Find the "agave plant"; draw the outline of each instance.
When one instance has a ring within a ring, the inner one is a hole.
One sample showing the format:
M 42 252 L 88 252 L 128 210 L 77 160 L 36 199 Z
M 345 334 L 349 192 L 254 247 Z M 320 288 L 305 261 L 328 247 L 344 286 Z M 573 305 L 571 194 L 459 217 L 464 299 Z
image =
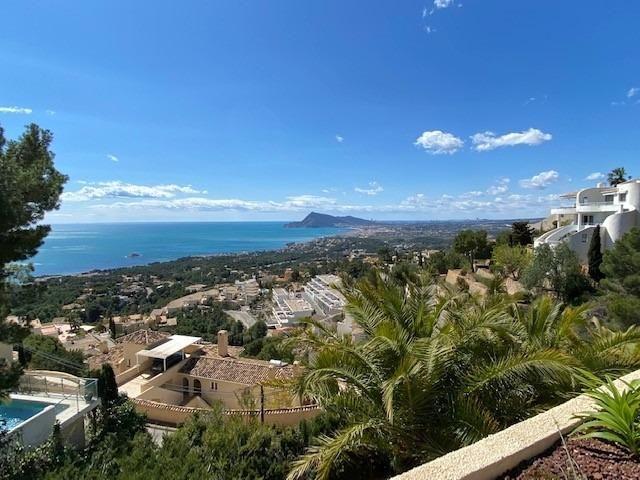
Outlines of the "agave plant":
M 638 331 L 609 332 L 587 325 L 587 307 L 568 308 L 550 299 L 542 299 L 527 307 L 514 305 L 509 297 L 493 295 L 483 299 L 434 284 L 422 277 L 405 285 L 379 275 L 373 275 L 348 287 L 344 292 L 348 302 L 347 311 L 364 334 L 364 341 L 354 342 L 316 321 L 294 342 L 312 352 L 308 366 L 292 387 L 299 395 L 310 398 L 340 418 L 343 426 L 331 435 L 322 436 L 293 466 L 288 478 L 330 478 L 351 465 L 371 465 L 371 459 L 386 466 L 388 473 L 398 472 L 480 439 L 556 403 L 579 389 L 586 370 L 594 367 L 597 372 L 624 367 L 640 361 L 637 351 L 629 347 L 640 342 Z M 618 357 L 609 364 L 604 359 L 599 366 L 594 359 L 599 351 L 618 352 Z
M 596 411 L 577 415 L 586 421 L 573 432 L 580 438 L 594 438 L 615 443 L 627 449 L 632 456 L 637 457 L 640 453 L 640 381 L 636 380 L 625 384 L 627 388 L 621 392 L 611 380 L 607 380 L 604 387 L 590 391 L 588 395 L 595 400 Z

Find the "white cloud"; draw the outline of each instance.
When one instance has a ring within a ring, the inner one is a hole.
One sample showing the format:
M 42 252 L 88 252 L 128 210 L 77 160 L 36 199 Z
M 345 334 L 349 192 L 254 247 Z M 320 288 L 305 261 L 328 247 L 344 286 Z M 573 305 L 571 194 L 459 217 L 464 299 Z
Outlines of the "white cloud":
M 344 137 L 338 134 L 335 137 L 335 138 L 338 143 L 342 143 L 344 141 Z
M 437 9 L 442 9 L 447 8 L 453 5 L 454 4 L 454 0 L 434 0 L 434 8 Z
M 585 180 L 591 180 L 589 181 L 604 179 L 605 177 L 606 176 L 602 173 L 600 172 L 594 172 L 585 177 Z
M 497 195 L 504 193 L 508 191 L 508 185 L 510 182 L 510 178 L 504 177 L 499 179 L 496 183 L 488 188 L 486 192 L 487 194 L 492 196 Z
M 337 201 L 333 198 L 313 195 L 300 195 L 296 196 L 292 196 L 286 197 L 286 201 L 282 203 L 273 202 L 269 202 L 270 205 L 278 206 L 279 208 L 288 209 L 324 208 L 336 205 Z
M 553 170 L 544 171 L 528 179 L 522 179 L 519 183 L 521 187 L 529 189 L 543 189 L 555 182 L 559 179 L 559 175 L 557 171 Z
M 267 201 L 260 201 L 236 199 L 213 199 L 201 197 L 194 197 L 167 199 L 145 199 L 138 201 L 123 202 L 95 205 L 94 208 L 114 210 L 123 209 L 152 209 L 175 210 L 220 211 L 228 210 L 241 211 L 273 212 L 292 211 L 307 211 L 311 209 L 350 210 L 356 207 L 345 205 L 337 205 L 336 199 L 312 195 L 287 196 L 284 202 Z
M 116 156 L 112 154 L 107 154 L 106 157 L 110 160 L 114 162 L 119 162 L 119 158 Z
M 482 191 L 468 191 L 470 192 L 466 192 L 461 195 L 461 198 L 476 197 L 482 196 L 486 193 Z
M 207 192 L 196 190 L 191 185 L 183 186 L 172 184 L 164 184 L 151 186 L 131 184 L 118 181 L 111 181 L 109 182 L 100 182 L 84 186 L 76 191 L 65 192 L 61 195 L 62 201 L 73 202 L 77 202 L 109 198 L 174 198 L 178 193 L 185 194 L 202 194 Z
M 30 108 L 21 107 L 15 106 L 7 106 L 5 107 L 0 107 L 0 113 L 19 114 L 31 114 L 33 110 Z
M 461 139 L 452 134 L 438 130 L 432 131 L 425 131 L 415 141 L 414 145 L 421 147 L 430 154 L 452 154 L 454 153 L 463 147 L 464 143 Z
M 626 98 L 631 98 L 639 94 L 640 92 L 640 88 L 638 87 L 633 87 L 629 89 L 626 96 L 628 97 Z
M 373 181 L 368 183 L 368 188 L 355 187 L 354 190 L 355 192 L 360 193 L 371 196 L 375 196 L 385 190 L 383 188 L 377 181 Z
M 531 146 L 538 145 L 544 142 L 552 139 L 552 134 L 545 133 L 538 129 L 530 128 L 522 132 L 513 132 L 498 136 L 489 131 L 482 133 L 477 133 L 471 136 L 472 141 L 475 146 L 475 150 L 480 151 L 487 151 L 502 147 L 521 145 L 527 145 Z
M 46 109 L 48 110 L 45 110 L 45 113 L 50 116 L 52 116 L 56 114 L 56 111 L 50 109 Z
M 427 200 L 426 196 L 422 193 L 418 193 L 408 197 L 400 203 L 402 206 L 413 207 L 423 207 L 427 206 Z
M 90 207 L 95 210 L 129 212 L 133 210 L 187 212 L 222 212 L 226 211 L 239 212 L 272 213 L 304 213 L 310 210 L 359 215 L 382 213 L 412 214 L 416 215 L 425 214 L 431 217 L 450 218 L 488 215 L 493 217 L 512 218 L 516 216 L 541 216 L 557 202 L 557 195 L 514 194 L 487 199 L 468 198 L 463 195 L 456 196 L 447 194 L 431 200 L 424 193 L 416 193 L 395 204 L 364 205 L 344 204 L 340 203 L 334 198 L 311 195 L 288 196 L 282 201 L 265 201 L 236 199 L 214 199 L 202 197 L 172 198 L 147 198 L 101 204 Z

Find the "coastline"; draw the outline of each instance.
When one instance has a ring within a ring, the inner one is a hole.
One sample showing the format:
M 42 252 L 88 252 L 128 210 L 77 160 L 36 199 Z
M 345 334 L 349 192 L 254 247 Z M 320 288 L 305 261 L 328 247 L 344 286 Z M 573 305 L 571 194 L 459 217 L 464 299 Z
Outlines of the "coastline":
M 103 267 L 89 267 L 75 271 L 66 271 L 58 273 L 38 273 L 37 267 L 43 265 L 37 261 L 38 255 L 33 258 L 32 266 L 36 267 L 32 276 L 39 281 L 44 281 L 55 278 L 68 277 L 88 277 L 100 275 L 107 275 L 115 271 L 129 268 L 146 267 L 157 264 L 165 264 L 192 259 L 201 259 L 225 257 L 232 258 L 250 255 L 266 254 L 270 252 L 281 253 L 295 246 L 301 246 L 319 240 L 334 237 L 346 236 L 352 234 L 355 229 L 347 228 L 282 228 L 282 232 L 298 231 L 305 234 L 299 238 L 288 239 L 284 236 L 276 241 L 279 246 L 259 248 L 237 249 L 221 247 L 222 251 L 217 251 L 179 255 L 159 259 L 146 256 L 138 250 L 134 250 L 123 256 L 115 257 L 113 261 L 120 261 L 121 264 Z M 144 227 L 150 225 L 165 226 L 178 226 L 183 224 L 176 222 L 130 222 L 126 223 L 65 224 L 59 224 L 54 226 L 91 228 L 107 226 L 137 226 Z M 285 222 L 183 222 L 192 225 L 258 225 L 282 226 Z M 123 264 L 123 258 L 127 263 Z

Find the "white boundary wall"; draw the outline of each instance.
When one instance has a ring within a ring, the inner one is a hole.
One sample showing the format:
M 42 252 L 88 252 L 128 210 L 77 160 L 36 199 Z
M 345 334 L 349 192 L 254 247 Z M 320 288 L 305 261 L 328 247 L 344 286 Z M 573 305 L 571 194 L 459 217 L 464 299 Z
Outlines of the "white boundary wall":
M 524 461 L 534 457 L 545 451 L 560 439 L 560 434 L 567 435 L 582 422 L 575 417 L 576 414 L 591 410 L 594 402 L 586 395 L 581 395 L 560 405 L 481 440 L 471 445 L 452 452 L 392 478 L 399 480 L 491 480 L 515 467 Z M 640 378 L 640 369 L 619 379 L 615 383 L 618 388 L 624 388 L 624 383 Z

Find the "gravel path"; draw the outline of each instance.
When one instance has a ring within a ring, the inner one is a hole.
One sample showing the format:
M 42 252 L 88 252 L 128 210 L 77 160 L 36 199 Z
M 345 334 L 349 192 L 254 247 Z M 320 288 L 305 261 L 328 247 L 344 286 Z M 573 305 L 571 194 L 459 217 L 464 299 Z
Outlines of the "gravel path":
M 500 480 L 541 480 L 545 479 L 596 480 L 640 480 L 640 459 L 633 459 L 622 449 L 617 446 L 594 439 L 570 439 L 565 446 L 558 442 L 554 447 L 541 455 L 520 465 L 503 476 Z

